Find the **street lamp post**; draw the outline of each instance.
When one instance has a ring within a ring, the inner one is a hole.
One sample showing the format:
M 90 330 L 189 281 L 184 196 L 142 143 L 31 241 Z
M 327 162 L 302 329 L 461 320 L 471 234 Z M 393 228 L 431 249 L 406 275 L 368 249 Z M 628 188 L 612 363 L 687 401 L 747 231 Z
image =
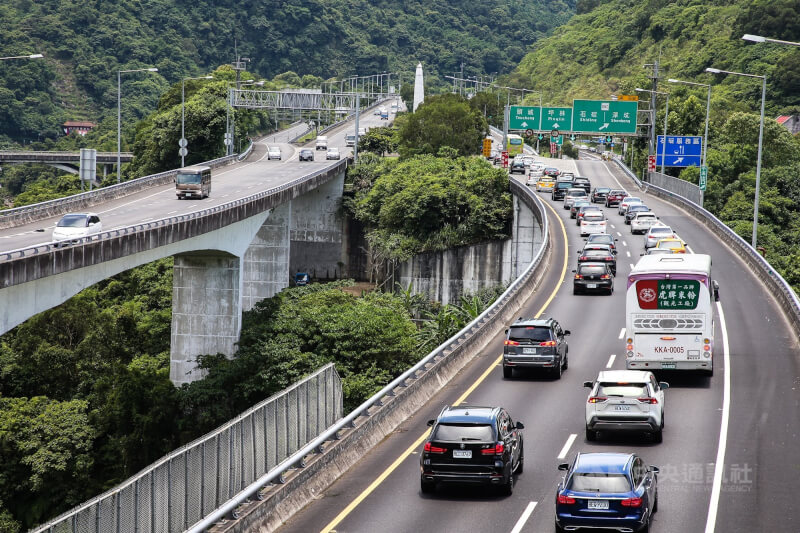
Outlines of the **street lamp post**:
M 767 42 L 785 45 L 791 46 L 800 47 L 800 43 L 789 41 L 774 39 L 761 36 L 748 34 L 744 34 L 742 37 L 743 40 L 759 43 Z
M 0 60 L 23 59 L 31 59 L 44 58 L 43 54 L 40 54 L 36 53 L 38 54 L 34 54 L 24 55 L 14 56 L 0 57 Z
M 185 150 L 188 145 L 185 135 L 185 81 L 190 80 L 209 79 L 213 79 L 213 76 L 203 76 L 201 77 L 188 77 L 182 79 L 182 86 L 181 129 L 181 167 L 185 167 Z M 185 147 L 182 143 L 186 143 Z
M 121 182 L 121 73 L 148 72 L 158 72 L 158 68 L 151 68 L 124 70 L 118 70 L 118 117 L 117 140 L 117 183 Z
M 639 88 L 636 88 L 635 91 L 640 92 L 645 92 L 650 93 L 653 95 L 665 95 L 666 97 L 665 115 L 664 122 L 664 129 L 662 149 L 662 153 L 661 174 L 664 174 L 666 149 L 667 139 L 668 115 L 668 109 L 669 95 L 670 93 L 666 92 L 656 91 Z
M 751 244 L 755 250 L 757 241 L 757 233 L 758 215 L 760 191 L 760 179 L 762 156 L 763 135 L 765 115 L 766 83 L 766 75 L 758 75 L 729 71 L 713 68 L 706 68 L 706 72 L 717 74 L 727 74 L 753 78 L 758 78 L 762 80 L 762 88 L 761 107 L 758 146 L 754 208 L 753 228 Z

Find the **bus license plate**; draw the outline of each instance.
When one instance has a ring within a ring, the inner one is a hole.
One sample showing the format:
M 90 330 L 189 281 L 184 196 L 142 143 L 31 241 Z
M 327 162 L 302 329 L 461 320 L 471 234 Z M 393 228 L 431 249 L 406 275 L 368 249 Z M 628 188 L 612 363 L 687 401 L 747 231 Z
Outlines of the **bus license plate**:
M 588 500 L 588 509 L 596 509 L 605 510 L 609 509 L 609 500 Z
M 536 354 L 536 348 L 523 348 L 523 354 L 530 355 Z
M 460 458 L 471 459 L 472 457 L 472 450 L 453 450 L 453 457 L 456 458 Z
M 676 363 L 675 363 L 666 362 L 662 363 L 662 369 L 676 369 L 677 367 Z

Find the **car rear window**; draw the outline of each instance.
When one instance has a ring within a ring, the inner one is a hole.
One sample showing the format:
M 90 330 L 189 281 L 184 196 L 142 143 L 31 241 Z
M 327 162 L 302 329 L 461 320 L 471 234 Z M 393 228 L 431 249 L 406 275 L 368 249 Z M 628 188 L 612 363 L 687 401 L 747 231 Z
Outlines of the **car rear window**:
M 682 243 L 678 241 L 668 241 L 664 242 L 659 242 L 657 247 L 661 248 L 678 249 L 683 247 Z
M 629 492 L 631 488 L 629 480 L 624 474 L 610 473 L 579 473 L 575 472 L 571 479 L 569 489 L 575 491 L 609 493 L 622 493 Z
M 663 234 L 671 234 L 672 232 L 671 228 L 665 227 L 652 227 L 650 231 L 652 235 Z
M 643 383 L 601 383 L 598 388 L 597 396 L 610 397 L 629 397 L 636 398 L 648 396 L 647 385 Z
M 604 216 L 602 213 L 596 212 L 592 210 L 588 210 L 584 215 L 583 220 L 588 221 L 595 222 L 604 220 Z
M 601 275 L 607 273 L 607 268 L 604 266 L 581 266 L 578 270 L 581 275 Z
M 432 440 L 439 441 L 457 441 L 455 442 L 468 441 L 492 442 L 495 440 L 492 425 L 474 424 L 439 424 L 436 428 Z
M 546 341 L 552 340 L 550 328 L 538 326 L 511 326 L 509 333 L 509 340 L 523 340 Z

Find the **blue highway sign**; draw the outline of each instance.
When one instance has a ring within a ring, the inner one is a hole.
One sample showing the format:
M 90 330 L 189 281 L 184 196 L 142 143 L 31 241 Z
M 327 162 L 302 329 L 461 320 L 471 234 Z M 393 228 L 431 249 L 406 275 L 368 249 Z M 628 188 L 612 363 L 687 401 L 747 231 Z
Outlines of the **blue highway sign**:
M 664 146 L 664 136 L 659 134 L 656 153 L 656 165 L 661 167 L 663 158 L 664 167 L 678 167 L 701 166 L 702 152 L 702 136 L 678 136 L 668 135 L 666 138 L 666 150 Z

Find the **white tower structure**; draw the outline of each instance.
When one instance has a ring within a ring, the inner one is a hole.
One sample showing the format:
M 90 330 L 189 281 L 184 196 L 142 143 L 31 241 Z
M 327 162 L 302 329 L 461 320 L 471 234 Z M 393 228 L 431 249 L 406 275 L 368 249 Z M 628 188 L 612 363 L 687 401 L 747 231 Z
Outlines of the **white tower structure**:
M 416 111 L 419 105 L 423 103 L 424 99 L 424 90 L 423 77 L 422 66 L 421 62 L 417 65 L 416 69 L 414 86 L 413 105 L 413 111 Z

